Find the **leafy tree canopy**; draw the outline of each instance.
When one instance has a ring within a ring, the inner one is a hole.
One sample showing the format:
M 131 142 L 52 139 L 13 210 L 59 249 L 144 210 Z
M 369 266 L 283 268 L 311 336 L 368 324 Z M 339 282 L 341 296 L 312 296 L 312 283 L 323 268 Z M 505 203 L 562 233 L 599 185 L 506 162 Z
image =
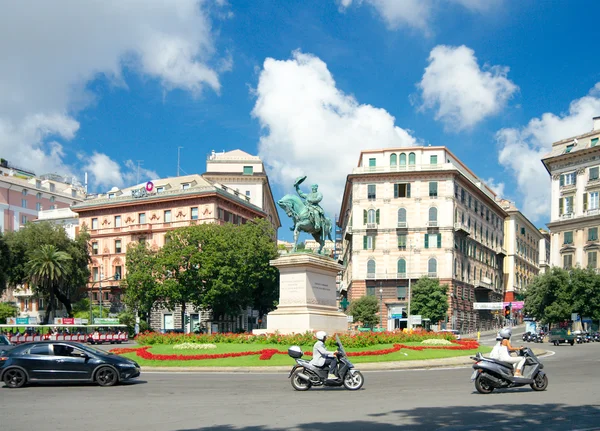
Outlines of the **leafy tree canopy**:
M 411 295 L 411 315 L 421 315 L 423 319 L 427 318 L 430 319 L 432 324 L 445 319 L 447 314 L 448 306 L 448 300 L 447 295 L 448 289 L 448 285 L 440 285 L 439 280 L 426 277 L 422 277 L 413 285 Z
M 378 323 L 379 319 L 377 315 L 379 308 L 379 304 L 377 298 L 374 296 L 364 296 L 352 301 L 349 307 L 348 313 L 353 316 L 353 320 L 356 322 L 361 322 L 365 326 L 371 327 Z
M 6 319 L 10 317 L 16 317 L 18 314 L 18 308 L 12 304 L 8 303 L 0 303 L 0 323 L 4 324 L 5 322 L 6 324 Z

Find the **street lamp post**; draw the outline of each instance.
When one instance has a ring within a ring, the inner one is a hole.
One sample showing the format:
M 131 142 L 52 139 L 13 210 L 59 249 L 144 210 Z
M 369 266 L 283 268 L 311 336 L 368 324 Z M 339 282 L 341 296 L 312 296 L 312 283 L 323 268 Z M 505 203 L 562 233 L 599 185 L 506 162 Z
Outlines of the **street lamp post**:
M 407 271 L 408 279 L 408 290 L 407 313 L 407 328 L 412 330 L 411 307 L 411 282 L 412 260 L 411 258 L 412 254 L 412 241 L 413 240 L 409 239 L 409 267 Z
M 383 328 L 383 290 L 380 281 L 380 287 L 379 291 L 380 295 L 380 328 Z

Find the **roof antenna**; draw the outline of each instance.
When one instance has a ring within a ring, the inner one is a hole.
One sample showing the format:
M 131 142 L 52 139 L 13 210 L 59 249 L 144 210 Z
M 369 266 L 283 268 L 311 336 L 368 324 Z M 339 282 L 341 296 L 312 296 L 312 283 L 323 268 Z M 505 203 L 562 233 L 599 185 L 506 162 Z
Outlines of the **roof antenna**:
M 177 176 L 180 176 L 180 149 L 185 148 L 181 146 L 179 146 L 178 149 L 177 167 Z
M 140 178 L 140 164 L 144 163 L 143 162 L 143 160 L 137 160 L 137 184 L 139 184 Z

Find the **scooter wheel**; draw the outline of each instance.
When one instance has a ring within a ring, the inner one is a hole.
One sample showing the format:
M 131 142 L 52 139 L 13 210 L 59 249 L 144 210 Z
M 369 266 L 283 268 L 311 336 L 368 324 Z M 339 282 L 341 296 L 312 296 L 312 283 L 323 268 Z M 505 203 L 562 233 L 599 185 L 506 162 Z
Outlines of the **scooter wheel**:
M 543 391 L 547 388 L 548 384 L 548 379 L 547 375 L 540 376 L 542 375 L 538 374 L 534 380 L 534 383 L 530 384 L 531 388 L 535 391 Z
M 352 373 L 349 370 L 344 377 L 343 384 L 346 389 L 351 390 L 358 390 L 363 386 L 364 382 L 364 378 L 360 371 L 356 371 Z
M 484 379 L 483 379 L 481 374 L 479 374 L 476 379 L 475 382 L 475 387 L 478 392 L 482 394 L 488 394 L 494 391 L 494 387 L 489 384 L 489 382 Z
M 308 381 L 307 381 L 299 377 L 298 374 L 302 373 L 303 369 L 298 369 L 292 374 L 291 379 L 291 384 L 294 389 L 298 391 L 305 391 L 309 389 L 313 385 Z

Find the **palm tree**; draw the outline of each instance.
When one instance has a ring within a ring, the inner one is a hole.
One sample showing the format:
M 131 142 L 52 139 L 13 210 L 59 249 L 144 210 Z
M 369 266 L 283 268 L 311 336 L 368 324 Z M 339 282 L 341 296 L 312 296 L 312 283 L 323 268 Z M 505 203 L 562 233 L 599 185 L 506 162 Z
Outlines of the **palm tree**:
M 66 275 L 65 263 L 73 258 L 67 253 L 59 250 L 53 245 L 46 244 L 32 254 L 30 261 L 27 263 L 26 268 L 30 282 L 43 292 L 48 293 L 50 298 L 44 323 L 48 323 L 49 319 L 53 317 L 52 313 L 54 310 L 54 299 L 57 286 Z

